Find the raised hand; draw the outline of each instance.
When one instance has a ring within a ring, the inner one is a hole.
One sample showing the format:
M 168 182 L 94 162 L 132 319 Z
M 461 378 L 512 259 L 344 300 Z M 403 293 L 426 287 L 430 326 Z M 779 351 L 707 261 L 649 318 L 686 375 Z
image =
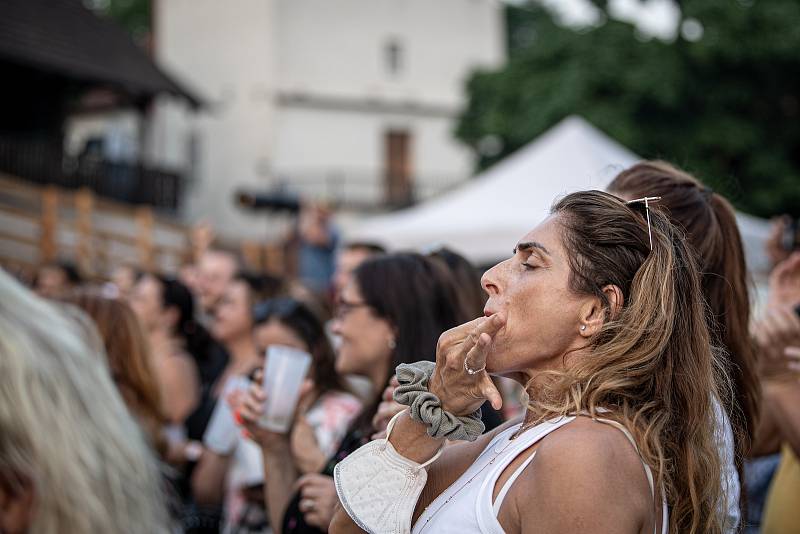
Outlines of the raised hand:
M 429 383 L 429 390 L 441 400 L 443 409 L 457 416 L 470 414 L 480 407 L 488 399 L 494 409 L 500 409 L 502 405 L 502 398 L 485 369 L 486 361 L 496 335 L 505 326 L 505 317 L 496 314 L 489 317 L 482 317 L 454 328 L 442 334 L 437 345 L 436 367 Z
M 798 379 L 797 358 L 797 347 L 800 347 L 800 319 L 792 308 L 775 306 L 767 309 L 764 314 L 754 326 L 753 333 L 759 348 L 759 374 L 765 379 Z
M 800 305 L 800 251 L 797 251 L 777 265 L 770 274 L 769 281 L 769 307 L 789 307 L 793 308 Z
M 393 400 L 393 396 L 395 389 L 400 385 L 395 374 L 390 380 L 389 384 L 384 390 L 382 397 L 382 401 L 379 406 L 375 416 L 373 417 L 372 424 L 376 432 L 370 437 L 373 439 L 385 438 L 388 424 L 392 417 L 406 408 L 405 406 L 398 403 Z
M 274 452 L 289 453 L 289 435 L 270 431 L 260 426 L 259 422 L 264 412 L 264 407 L 267 397 L 260 384 L 261 370 L 256 375 L 256 379 L 250 386 L 246 392 L 239 400 L 239 405 L 235 415 L 237 422 L 244 427 L 245 435 L 260 445 L 265 452 Z
M 320 474 L 307 474 L 300 478 L 295 485 L 295 489 L 300 493 L 301 499 L 299 503 L 299 508 L 308 524 L 319 528 L 323 531 L 327 531 L 333 517 L 338 501 L 333 478 L 329 476 Z

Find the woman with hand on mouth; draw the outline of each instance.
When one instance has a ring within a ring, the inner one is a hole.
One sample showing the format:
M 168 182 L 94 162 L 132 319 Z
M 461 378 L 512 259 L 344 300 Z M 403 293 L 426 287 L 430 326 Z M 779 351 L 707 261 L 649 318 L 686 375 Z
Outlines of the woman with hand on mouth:
M 697 268 L 692 254 L 676 229 L 652 205 L 654 198 L 626 203 L 610 194 L 593 191 L 571 194 L 555 204 L 550 217 L 522 238 L 511 257 L 486 272 L 481 282 L 489 295 L 485 316 L 445 332 L 439 340 L 435 364 L 421 362 L 399 367 L 396 399 L 410 407 L 390 423 L 388 440 L 377 440 L 365 445 L 336 467 L 336 485 L 342 505 L 331 525 L 331 532 L 439 532 L 654 533 L 658 532 L 717 533 L 722 531 L 720 459 L 716 449 L 713 402 L 725 394 L 717 386 L 728 384 L 718 355 L 711 350 Z M 525 387 L 529 397 L 525 419 L 481 436 L 474 411 L 488 398 L 496 409 L 502 401 L 488 374 L 512 377 Z M 443 448 L 445 438 L 470 441 Z

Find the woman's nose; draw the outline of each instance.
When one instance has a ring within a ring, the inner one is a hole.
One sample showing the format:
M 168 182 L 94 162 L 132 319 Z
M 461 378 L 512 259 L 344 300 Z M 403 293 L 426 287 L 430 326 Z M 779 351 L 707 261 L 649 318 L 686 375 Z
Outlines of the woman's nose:
M 331 322 L 330 329 L 333 334 L 337 335 L 341 335 L 341 319 L 337 317 L 334 317 Z
M 501 262 L 488 270 L 481 276 L 481 284 L 486 293 L 491 296 L 499 293 L 499 286 L 501 267 L 506 262 Z

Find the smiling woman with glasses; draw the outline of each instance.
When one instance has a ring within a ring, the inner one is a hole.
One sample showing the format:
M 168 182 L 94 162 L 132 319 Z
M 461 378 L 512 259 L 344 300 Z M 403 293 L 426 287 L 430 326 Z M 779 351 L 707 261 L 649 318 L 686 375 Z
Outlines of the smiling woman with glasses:
M 460 304 L 458 289 L 449 272 L 443 265 L 418 254 L 389 254 L 368 260 L 358 267 L 338 298 L 333 331 L 341 338 L 336 361 L 336 370 L 341 374 L 361 375 L 372 383 L 372 394 L 365 408 L 350 427 L 339 448 L 319 474 L 301 478 L 298 484 L 299 489 L 287 505 L 275 507 L 271 501 L 269 508 L 283 517 L 280 531 L 285 534 L 304 532 L 326 532 L 337 502 L 332 476 L 334 466 L 351 452 L 367 442 L 374 431 L 372 421 L 381 400 L 380 395 L 386 388 L 397 364 L 424 359 L 433 360 L 439 333 L 469 319 L 471 314 Z M 268 480 L 287 470 L 286 450 L 275 436 L 254 429 L 254 436 L 263 448 L 268 487 L 281 487 Z M 261 404 L 253 397 L 252 391 L 242 411 L 243 418 L 248 421 Z

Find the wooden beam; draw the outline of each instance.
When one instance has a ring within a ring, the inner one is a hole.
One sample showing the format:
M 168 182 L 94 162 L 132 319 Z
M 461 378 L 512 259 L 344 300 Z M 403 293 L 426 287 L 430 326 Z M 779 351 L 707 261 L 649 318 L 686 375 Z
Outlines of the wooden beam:
M 58 190 L 53 186 L 46 186 L 41 193 L 40 241 L 40 262 L 44 263 L 54 261 L 57 256 L 56 232 L 58 221 Z

